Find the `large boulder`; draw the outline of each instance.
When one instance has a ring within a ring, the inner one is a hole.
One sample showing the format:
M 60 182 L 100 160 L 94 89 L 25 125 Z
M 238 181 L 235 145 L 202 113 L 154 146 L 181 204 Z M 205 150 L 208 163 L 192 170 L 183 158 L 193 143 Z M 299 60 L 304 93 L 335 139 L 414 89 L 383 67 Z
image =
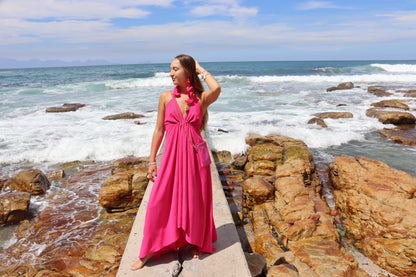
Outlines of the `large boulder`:
M 379 133 L 393 141 L 399 143 L 406 145 L 416 145 L 416 130 L 414 125 L 404 125 L 393 128 L 386 128 L 379 130 Z
M 0 225 L 5 224 L 10 224 L 17 223 L 27 218 L 30 201 L 31 195 L 27 192 L 7 192 L 9 193 L 0 194 Z
M 416 179 L 404 172 L 396 170 L 381 162 L 363 157 L 338 156 L 329 168 L 329 177 L 333 187 L 336 206 L 344 219 L 345 232 L 348 238 L 354 243 L 356 247 L 363 250 L 364 254 L 381 267 L 400 276 L 413 276 L 416 271 Z
M 409 112 L 391 111 L 382 110 L 375 108 L 371 108 L 366 111 L 366 115 L 369 117 L 373 117 L 378 118 L 378 120 L 384 124 L 393 124 L 397 125 L 406 124 L 415 124 L 416 122 L 416 118 L 413 114 Z
M 262 190 L 245 190 L 243 197 L 243 212 L 248 213 L 250 217 L 254 232 L 254 240 L 252 247 L 254 252 L 263 255 L 269 268 L 267 276 L 367 276 L 357 266 L 357 262 L 339 246 L 339 235 L 333 223 L 329 208 L 321 194 L 322 183 L 316 173 L 312 155 L 306 145 L 301 141 L 282 136 L 272 135 L 264 137 L 256 135 L 251 135 L 245 139 L 253 148 L 259 145 L 268 146 L 272 144 L 282 148 L 281 162 L 268 160 L 274 155 L 272 151 L 264 151 L 265 155 L 253 155 L 249 157 L 255 163 L 275 163 L 276 167 L 272 181 L 274 186 L 274 198 L 263 196 L 268 195 L 272 190 L 268 183 L 263 180 Z M 245 186 L 251 185 L 254 180 L 251 178 L 246 180 Z M 252 175 L 258 175 L 254 169 Z M 253 201 L 256 197 L 260 201 Z M 258 197 L 260 191 L 262 197 Z
M 354 88 L 354 84 L 351 82 L 343 82 L 345 83 L 341 83 L 334 87 L 327 88 L 327 92 L 333 91 L 336 90 L 343 90 L 350 89 Z
M 129 172 L 133 174 L 138 171 L 146 171 L 148 167 L 148 158 L 138 157 L 126 157 L 128 158 L 123 158 L 118 160 L 114 162 L 112 171 L 112 175 L 120 172 Z
M 266 181 L 260 176 L 257 176 L 246 179 L 243 184 L 243 212 L 247 212 L 251 209 L 256 205 L 261 204 L 267 201 L 274 199 L 274 190 L 273 186 Z
M 378 107 L 383 107 L 396 108 L 405 110 L 409 110 L 409 106 L 402 101 L 402 100 L 395 99 L 392 99 L 388 100 L 384 100 L 374 103 L 371 104 L 371 106 Z
M 119 212 L 134 208 L 139 207 L 148 184 L 147 173 L 142 171 L 143 172 L 137 172 L 133 174 L 129 172 L 119 172 L 107 178 L 103 184 L 99 192 L 99 203 L 110 212 Z
M 31 170 L 22 171 L 13 177 L 12 177 L 9 185 L 10 189 L 18 191 L 28 192 L 33 195 L 39 195 L 43 194 L 47 191 L 50 186 L 50 183 L 44 173 L 37 169 L 29 169 Z

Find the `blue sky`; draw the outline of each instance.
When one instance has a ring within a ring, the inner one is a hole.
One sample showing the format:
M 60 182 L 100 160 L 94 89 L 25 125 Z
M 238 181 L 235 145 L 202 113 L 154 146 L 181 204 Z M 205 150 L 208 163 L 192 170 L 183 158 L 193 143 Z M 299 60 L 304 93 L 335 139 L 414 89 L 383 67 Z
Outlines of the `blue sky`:
M 178 53 L 189 53 L 201 61 L 285 60 L 329 60 L 416 59 L 416 0 L 287 1 L 275 0 L 244 1 L 234 0 L 205 0 L 201 1 L 187 0 L 179 1 L 165 0 L 0 0 L 0 59 L 12 59 L 22 61 L 34 59 L 72 61 L 103 60 L 114 63 L 169 62 Z

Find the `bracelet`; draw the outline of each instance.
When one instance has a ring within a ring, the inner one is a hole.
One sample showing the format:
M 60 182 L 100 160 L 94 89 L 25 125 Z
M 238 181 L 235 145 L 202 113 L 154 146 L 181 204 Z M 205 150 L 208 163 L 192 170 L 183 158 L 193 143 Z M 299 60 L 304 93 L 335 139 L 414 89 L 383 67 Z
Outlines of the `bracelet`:
M 202 78 L 205 82 L 205 80 L 210 74 L 208 71 L 207 74 L 203 75 L 202 74 Z
M 156 164 L 156 162 L 151 162 L 147 164 L 149 165 L 147 166 L 154 165 Z

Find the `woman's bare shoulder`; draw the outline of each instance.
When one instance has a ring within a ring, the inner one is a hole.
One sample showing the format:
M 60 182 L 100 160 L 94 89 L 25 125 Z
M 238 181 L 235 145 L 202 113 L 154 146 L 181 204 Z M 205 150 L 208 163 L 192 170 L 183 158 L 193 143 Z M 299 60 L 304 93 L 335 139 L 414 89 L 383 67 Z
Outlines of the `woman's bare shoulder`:
M 160 101 L 166 104 L 168 102 L 169 102 L 172 97 L 172 91 L 165 91 L 161 93 L 160 97 Z

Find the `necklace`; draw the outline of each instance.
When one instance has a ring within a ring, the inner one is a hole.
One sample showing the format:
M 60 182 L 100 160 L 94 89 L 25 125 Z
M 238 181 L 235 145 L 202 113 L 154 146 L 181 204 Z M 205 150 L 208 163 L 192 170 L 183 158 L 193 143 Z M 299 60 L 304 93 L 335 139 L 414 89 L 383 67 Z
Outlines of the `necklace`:
M 190 82 L 188 78 L 187 82 L 187 86 L 186 89 L 184 93 L 188 95 L 188 99 L 185 100 L 186 103 L 185 108 L 185 112 L 188 112 L 189 108 L 189 106 L 194 104 L 198 100 L 192 86 L 190 86 Z M 179 98 L 181 95 L 179 86 L 175 86 L 173 93 L 173 96 L 177 98 Z

